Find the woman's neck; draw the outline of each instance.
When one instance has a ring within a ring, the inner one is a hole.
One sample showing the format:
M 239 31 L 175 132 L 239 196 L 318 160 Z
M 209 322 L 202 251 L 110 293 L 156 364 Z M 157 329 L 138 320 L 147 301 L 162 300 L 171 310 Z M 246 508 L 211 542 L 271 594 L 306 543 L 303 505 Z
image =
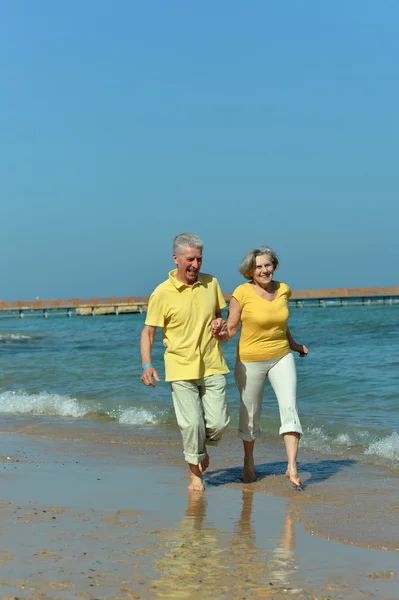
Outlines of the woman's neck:
M 254 287 L 256 287 L 260 290 L 267 292 L 267 293 L 272 294 L 276 291 L 277 287 L 274 281 L 273 280 L 268 283 L 264 286 L 252 280 L 251 283 Z

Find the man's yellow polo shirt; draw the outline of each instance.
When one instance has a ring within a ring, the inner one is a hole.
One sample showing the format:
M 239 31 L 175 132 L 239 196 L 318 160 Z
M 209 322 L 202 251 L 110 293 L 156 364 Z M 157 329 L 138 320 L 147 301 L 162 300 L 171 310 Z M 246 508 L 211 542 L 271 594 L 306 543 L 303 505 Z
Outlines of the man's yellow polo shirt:
M 163 338 L 165 349 L 165 361 L 166 381 L 193 380 L 216 374 L 225 374 L 229 371 L 225 362 L 219 343 L 211 335 L 211 323 L 218 311 L 226 306 L 224 298 L 216 278 L 207 274 L 200 274 L 198 280 L 193 286 L 189 286 L 175 279 L 176 270 L 169 272 L 169 278 L 155 289 L 150 298 L 146 317 L 145 324 L 162 328 Z

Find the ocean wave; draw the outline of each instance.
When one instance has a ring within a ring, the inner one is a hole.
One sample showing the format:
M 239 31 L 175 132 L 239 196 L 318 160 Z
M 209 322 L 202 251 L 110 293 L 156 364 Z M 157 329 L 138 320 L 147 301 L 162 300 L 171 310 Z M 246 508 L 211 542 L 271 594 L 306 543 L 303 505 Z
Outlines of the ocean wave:
M 83 417 L 93 411 L 93 407 L 88 406 L 81 403 L 77 400 L 68 396 L 64 396 L 45 392 L 41 392 L 37 394 L 30 394 L 24 391 L 5 391 L 0 394 L 0 413 L 17 414 L 45 415 L 54 416 L 65 416 L 79 418 Z
M 340 432 L 325 431 L 324 427 L 315 427 L 313 428 L 309 428 L 304 431 L 304 435 L 301 441 L 301 446 L 312 450 L 321 451 L 326 451 L 330 452 L 334 447 L 338 450 L 344 448 L 342 447 L 349 448 L 356 446 L 367 446 L 374 437 L 372 433 L 366 430 L 359 430 Z
M 302 448 L 322 454 L 329 454 L 333 456 L 347 456 L 360 461 L 362 456 L 376 457 L 372 462 L 382 462 L 391 466 L 397 466 L 399 459 L 399 436 L 397 432 L 377 438 L 375 432 L 364 430 L 356 430 L 340 432 L 327 431 L 322 427 L 315 427 L 306 429 L 300 443 Z
M 161 424 L 167 421 L 167 411 L 155 408 L 133 407 L 126 408 L 119 406 L 112 410 L 107 410 L 98 403 L 88 403 L 66 395 L 52 394 L 45 392 L 41 392 L 37 394 L 32 394 L 23 391 L 5 391 L 0 394 L 0 413 L 6 414 L 71 417 L 77 419 L 91 416 L 96 417 L 106 417 L 123 425 Z
M 393 462 L 399 461 L 399 436 L 397 432 L 393 432 L 390 436 L 384 437 L 378 440 L 373 441 L 364 452 L 367 455 L 376 455 L 383 458 L 387 459 Z
M 323 453 L 330 453 L 331 449 L 328 436 L 321 428 L 315 427 L 314 428 L 305 430 L 302 438 L 300 443 L 302 448 L 308 449 Z
M 153 410 L 141 407 L 132 407 L 125 409 L 121 410 L 120 414 L 117 418 L 117 420 L 120 424 L 129 425 L 160 424 L 167 421 L 167 411 L 157 410 Z
M 0 333 L 0 342 L 3 343 L 15 343 L 26 342 L 33 339 L 33 337 L 28 335 L 23 334 L 9 333 Z

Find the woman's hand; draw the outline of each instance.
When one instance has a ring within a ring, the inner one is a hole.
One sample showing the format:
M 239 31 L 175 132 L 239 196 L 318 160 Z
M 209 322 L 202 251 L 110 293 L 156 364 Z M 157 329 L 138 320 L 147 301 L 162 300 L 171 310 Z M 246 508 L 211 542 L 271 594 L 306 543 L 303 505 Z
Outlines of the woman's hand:
M 298 352 L 300 357 L 306 357 L 308 353 L 308 350 L 306 346 L 299 344 L 295 344 L 295 347 L 291 347 L 292 350 L 296 352 Z
M 287 328 L 287 337 L 290 349 L 293 351 L 298 353 L 300 357 L 306 357 L 308 353 L 308 349 L 304 345 L 298 344 L 293 339 L 291 334 L 289 328 Z

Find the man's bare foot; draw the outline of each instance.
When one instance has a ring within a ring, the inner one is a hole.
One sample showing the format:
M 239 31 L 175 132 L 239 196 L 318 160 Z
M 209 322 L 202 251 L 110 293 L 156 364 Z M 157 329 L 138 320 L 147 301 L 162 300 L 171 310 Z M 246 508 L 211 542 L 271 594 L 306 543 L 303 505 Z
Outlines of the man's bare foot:
M 204 473 L 206 470 L 208 468 L 210 459 L 209 460 L 209 455 L 205 449 L 205 456 L 204 458 L 199 465 L 198 465 L 201 472 L 202 473 Z
M 202 473 L 199 467 L 199 465 L 189 464 L 190 474 L 190 483 L 187 490 L 194 491 L 204 491 L 204 487 L 202 479 Z
M 241 479 L 245 483 L 250 483 L 256 481 L 256 477 L 255 473 L 254 462 L 253 457 L 249 458 L 244 458 L 244 465 Z
M 296 469 L 292 468 L 288 468 L 285 474 L 288 479 L 292 482 L 294 486 L 298 488 L 302 488 L 302 483 L 299 477 Z

